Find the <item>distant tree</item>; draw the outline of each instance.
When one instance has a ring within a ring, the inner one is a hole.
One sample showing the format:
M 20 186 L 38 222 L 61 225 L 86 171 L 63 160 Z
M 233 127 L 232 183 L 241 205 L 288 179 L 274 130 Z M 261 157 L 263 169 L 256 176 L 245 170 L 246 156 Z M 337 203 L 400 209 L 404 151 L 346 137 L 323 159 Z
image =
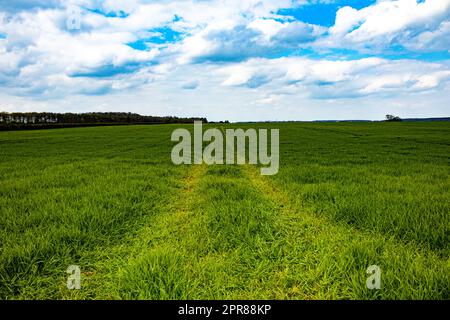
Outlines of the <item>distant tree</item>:
M 388 114 L 387 116 L 386 114 L 386 121 L 391 122 L 398 122 L 402 121 L 400 117 Z

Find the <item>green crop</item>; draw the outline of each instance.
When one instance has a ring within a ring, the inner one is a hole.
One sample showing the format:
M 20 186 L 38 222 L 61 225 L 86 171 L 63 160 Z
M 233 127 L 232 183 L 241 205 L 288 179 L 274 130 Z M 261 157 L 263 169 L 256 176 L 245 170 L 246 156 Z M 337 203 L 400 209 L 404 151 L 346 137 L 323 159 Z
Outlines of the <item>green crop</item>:
M 218 128 L 271 128 L 280 130 L 280 169 L 276 176 L 261 176 L 256 165 L 174 165 L 171 161 L 171 132 L 180 127 L 193 129 L 191 125 L 120 126 L 8 132 L 0 132 L 0 299 L 450 299 L 450 124 L 446 122 L 405 123 L 323 123 L 221 124 Z M 371 264 L 381 267 L 381 290 L 366 289 L 366 270 Z M 69 290 L 66 285 L 68 265 L 78 265 L 81 270 L 81 290 Z

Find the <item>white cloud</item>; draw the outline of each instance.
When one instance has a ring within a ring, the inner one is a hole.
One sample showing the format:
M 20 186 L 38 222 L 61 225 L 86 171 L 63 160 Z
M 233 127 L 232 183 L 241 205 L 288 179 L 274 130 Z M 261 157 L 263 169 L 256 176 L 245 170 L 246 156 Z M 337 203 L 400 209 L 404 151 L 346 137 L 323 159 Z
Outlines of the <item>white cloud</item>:
M 394 92 L 418 92 L 437 88 L 450 80 L 450 67 L 437 63 L 428 63 L 411 60 L 393 61 L 376 58 L 368 58 L 357 60 L 343 61 L 321 60 L 315 60 L 296 57 L 270 59 L 252 59 L 248 61 L 230 66 L 219 68 L 217 73 L 224 78 L 221 85 L 228 86 L 246 86 L 250 88 L 254 88 L 276 82 L 275 88 L 292 86 L 291 88 L 304 91 L 312 98 L 332 98 L 336 99 Z M 251 82 L 255 79 L 265 79 L 257 85 Z
M 72 87 L 66 92 L 74 92 L 80 81 L 73 76 L 88 75 L 83 81 L 96 88 L 95 81 L 103 89 L 105 82 L 116 83 L 110 88 L 125 88 L 129 86 L 125 83 L 118 85 L 119 81 L 129 81 L 136 76 L 124 76 L 134 64 L 137 71 L 151 64 L 164 64 L 160 67 L 154 66 L 154 71 L 158 72 L 169 65 L 187 62 L 220 49 L 220 45 L 204 37 L 215 32 L 220 33 L 240 24 L 245 25 L 250 20 L 271 16 L 271 12 L 281 7 L 290 5 L 290 1 L 247 0 L 238 2 L 218 0 L 192 3 L 184 1 L 166 1 L 162 3 L 149 3 L 145 1 L 133 1 L 120 3 L 116 1 L 75 0 L 71 1 L 57 1 L 45 4 L 41 1 L 15 6 L 16 13 L 0 12 L 0 34 L 5 34 L 8 38 L 0 40 L 0 81 L 4 82 L 18 94 L 44 94 L 51 95 L 51 91 L 62 92 L 65 86 Z M 149 29 L 169 25 L 173 28 L 191 33 L 179 49 L 177 43 L 168 47 L 162 56 L 158 44 L 147 50 L 136 50 L 126 45 L 150 34 Z M 123 18 L 106 16 L 82 9 L 81 24 L 81 31 L 70 31 L 66 29 L 66 21 L 69 17 L 64 6 L 68 4 L 83 5 L 83 8 L 100 8 L 104 13 L 125 11 L 127 15 Z M 104 79 L 103 74 L 119 75 L 114 79 Z M 59 85 L 51 79 L 60 79 Z M 175 16 L 183 18 L 173 22 Z M 100 74 L 100 79 L 96 79 L 94 74 Z M 41 10 L 21 10 L 38 8 Z M 85 92 L 85 88 L 80 88 L 80 92 Z
M 411 38 L 408 42 L 404 42 L 404 46 L 409 49 L 415 51 L 423 51 L 427 52 L 438 51 L 442 51 L 449 50 L 450 46 L 450 21 L 443 21 L 436 30 L 429 31 L 425 31 L 420 33 L 416 36 Z
M 268 41 L 274 36 L 284 27 L 283 23 L 272 19 L 257 19 L 250 22 L 247 27 L 253 29 L 257 30 L 263 34 L 264 40 Z
M 0 72 L 1 78 L 9 87 L 17 89 L 17 94 L 43 94 L 50 95 L 54 92 L 66 93 L 75 92 L 87 92 L 87 88 L 94 88 L 94 93 L 96 88 L 106 88 L 104 79 L 87 79 L 73 78 L 78 74 L 93 74 L 106 68 L 115 69 L 138 63 L 152 62 L 160 52 L 156 49 L 147 51 L 135 50 L 125 44 L 137 38 L 132 33 L 123 31 L 71 32 L 63 28 L 65 16 L 65 12 L 60 10 L 42 10 L 44 11 L 32 12 L 24 11 L 12 17 L 1 27 L 0 32 L 4 32 L 8 37 L 0 43 Z M 110 80 L 110 88 L 128 87 L 131 85 L 111 85 L 114 81 Z M 135 79 L 136 75 L 127 78 L 127 82 Z M 115 82 L 121 80 L 116 78 Z
M 413 47 L 409 44 L 418 32 L 420 34 L 416 40 L 426 40 L 427 37 L 435 39 L 442 36 L 441 40 L 445 41 L 447 33 L 447 24 L 450 14 L 450 0 L 428 0 L 421 2 L 414 0 L 397 0 L 395 1 L 379 1 L 374 5 L 358 10 L 348 7 L 341 8 L 337 13 L 335 25 L 330 28 L 330 38 L 320 40 L 320 45 L 335 47 L 349 47 L 360 44 L 362 48 L 370 45 L 376 47 L 385 47 L 389 45 L 394 41 L 406 46 Z M 420 45 L 416 45 L 415 48 L 420 50 Z
M 286 51 L 298 49 L 305 47 L 319 36 L 325 33 L 325 28 L 308 24 L 301 22 L 280 22 L 270 19 L 258 19 L 246 24 L 240 24 L 235 21 L 223 21 L 219 24 L 215 23 L 209 26 L 192 36 L 186 38 L 175 51 L 180 52 L 179 63 L 189 63 L 203 61 L 230 61 L 243 60 L 253 57 L 262 57 L 271 53 L 276 54 L 281 54 Z
M 270 119 L 270 106 L 280 107 L 280 116 L 308 110 L 298 102 L 333 113 L 323 105 L 356 106 L 360 102 L 366 106 L 375 107 L 374 101 L 389 101 L 406 108 L 406 104 L 399 102 L 400 97 L 416 106 L 423 105 L 426 97 L 438 110 L 449 88 L 449 61 L 431 63 L 412 59 L 393 61 L 376 57 L 389 50 L 391 45 L 400 45 L 413 52 L 449 51 L 450 45 L 450 0 L 429 0 L 419 3 L 415 0 L 377 1 L 374 5 L 358 10 L 346 6 L 338 11 L 335 25 L 330 29 L 296 20 L 292 17 L 277 15 L 278 9 L 326 1 L 257 0 L 165 1 L 133 0 L 128 1 L 98 0 L 43 1 L 0 2 L 0 94 L 3 108 L 31 108 L 32 101 L 39 101 L 34 105 L 53 111 L 53 101 L 73 111 L 133 108 L 134 112 L 187 115 L 208 115 L 216 118 L 249 119 L 256 115 Z M 67 13 L 65 7 L 68 3 L 84 5 L 80 31 L 69 31 L 66 27 Z M 177 40 L 159 43 L 147 41 L 163 32 L 164 27 L 179 33 Z M 371 58 L 344 60 L 339 50 L 331 49 L 357 49 Z M 296 56 L 303 49 L 313 50 L 309 58 Z M 139 40 L 145 44 L 140 51 L 128 45 Z M 148 104 L 156 108 L 145 112 Z

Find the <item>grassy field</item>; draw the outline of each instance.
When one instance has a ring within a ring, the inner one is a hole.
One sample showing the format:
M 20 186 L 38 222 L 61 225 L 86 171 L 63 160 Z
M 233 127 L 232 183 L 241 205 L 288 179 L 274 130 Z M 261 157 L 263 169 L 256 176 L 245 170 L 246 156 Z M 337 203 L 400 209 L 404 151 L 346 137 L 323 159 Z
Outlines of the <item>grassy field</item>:
M 174 166 L 171 161 L 171 132 L 180 126 L 165 125 L 83 128 L 0 133 L 0 299 L 352 299 L 450 299 L 450 122 L 431 123 L 303 123 L 219 125 L 223 128 L 280 128 L 280 172 L 274 176 L 261 176 L 256 166 L 214 165 Z M 82 271 L 81 290 L 68 290 L 66 286 L 68 265 L 79 265 Z M 366 268 L 376 264 L 382 269 L 381 290 L 368 290 Z

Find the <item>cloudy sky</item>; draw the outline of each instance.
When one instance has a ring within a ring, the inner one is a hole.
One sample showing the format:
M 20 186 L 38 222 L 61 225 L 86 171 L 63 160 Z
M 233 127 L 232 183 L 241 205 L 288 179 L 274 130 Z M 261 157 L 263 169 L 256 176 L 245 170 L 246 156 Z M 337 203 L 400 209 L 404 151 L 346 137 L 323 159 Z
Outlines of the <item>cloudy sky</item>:
M 192 0 L 125 0 L 0 0 L 0 111 L 42 111 L 61 112 L 126 111 L 150 115 L 205 116 L 212 120 L 246 121 L 250 120 L 376 119 L 381 119 L 388 113 L 406 117 L 429 117 L 450 116 L 450 0 Z

